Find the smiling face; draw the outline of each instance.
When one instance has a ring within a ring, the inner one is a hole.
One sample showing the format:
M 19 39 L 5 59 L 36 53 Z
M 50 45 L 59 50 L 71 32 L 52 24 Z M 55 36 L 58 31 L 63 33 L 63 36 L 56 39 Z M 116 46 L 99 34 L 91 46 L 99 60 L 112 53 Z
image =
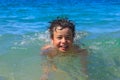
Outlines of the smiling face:
M 58 51 L 63 52 L 67 52 L 71 50 L 72 49 L 73 41 L 73 36 L 72 31 L 68 28 L 67 27 L 62 29 L 59 25 L 57 28 L 53 30 L 54 32 L 53 33 L 52 42 L 54 46 Z

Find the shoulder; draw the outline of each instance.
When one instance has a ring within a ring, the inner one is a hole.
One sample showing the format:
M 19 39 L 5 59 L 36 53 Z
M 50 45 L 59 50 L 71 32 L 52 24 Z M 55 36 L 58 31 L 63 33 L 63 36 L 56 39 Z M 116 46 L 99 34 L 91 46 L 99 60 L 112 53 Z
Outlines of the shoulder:
M 88 54 L 88 53 L 87 49 L 82 49 L 80 46 L 76 45 L 75 44 L 74 48 L 76 52 L 82 56 L 87 56 Z
M 54 48 L 52 47 L 54 46 L 48 45 L 47 45 L 41 48 L 41 54 L 52 58 L 53 57 L 57 54 Z
M 87 49 L 81 49 L 80 52 L 81 56 L 88 56 L 88 52 Z
M 45 50 L 51 48 L 51 45 L 45 45 L 45 46 L 41 48 L 41 50 Z
M 50 53 L 48 52 L 50 52 L 52 47 L 50 46 L 52 45 L 45 45 L 45 46 L 41 48 L 41 53 L 42 55 L 46 55 Z

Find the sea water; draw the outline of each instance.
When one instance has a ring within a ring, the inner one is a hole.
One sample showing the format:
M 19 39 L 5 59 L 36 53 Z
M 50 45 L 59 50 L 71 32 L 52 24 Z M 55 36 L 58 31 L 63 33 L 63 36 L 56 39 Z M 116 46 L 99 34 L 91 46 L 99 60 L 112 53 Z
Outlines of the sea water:
M 39 80 L 41 75 L 42 75 L 42 69 L 41 67 L 42 59 L 40 55 L 41 51 L 40 48 L 44 45 L 50 43 L 49 34 L 47 30 L 50 21 L 54 19 L 58 16 L 67 17 L 73 21 L 75 22 L 76 28 L 76 34 L 75 43 L 82 47 L 82 48 L 86 48 L 89 52 L 88 61 L 88 71 L 89 79 L 92 80 L 120 80 L 120 1 L 118 0 L 103 0 L 99 1 L 95 0 L 61 0 L 43 0 L 45 1 L 38 0 L 32 1 L 34 0 L 1 0 L 0 3 L 0 80 Z M 78 77 L 78 73 L 74 71 L 72 74 L 72 68 L 65 66 L 69 69 L 71 69 L 71 74 Z M 76 80 L 76 79 L 66 74 L 67 75 L 66 80 Z M 78 65 L 78 63 L 73 63 L 73 65 Z M 59 78 L 63 78 L 61 76 L 57 75 Z M 78 71 L 79 67 L 75 66 Z M 67 64 L 64 61 L 63 62 L 63 64 Z M 55 78 L 55 80 L 60 80 L 56 78 Z

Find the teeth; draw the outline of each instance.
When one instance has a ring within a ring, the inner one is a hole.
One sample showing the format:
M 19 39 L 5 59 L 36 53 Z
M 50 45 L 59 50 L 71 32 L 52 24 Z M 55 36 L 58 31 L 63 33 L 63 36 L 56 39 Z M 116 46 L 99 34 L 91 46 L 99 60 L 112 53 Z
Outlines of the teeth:
M 66 46 L 62 46 L 60 47 L 66 48 L 68 46 L 64 45 Z

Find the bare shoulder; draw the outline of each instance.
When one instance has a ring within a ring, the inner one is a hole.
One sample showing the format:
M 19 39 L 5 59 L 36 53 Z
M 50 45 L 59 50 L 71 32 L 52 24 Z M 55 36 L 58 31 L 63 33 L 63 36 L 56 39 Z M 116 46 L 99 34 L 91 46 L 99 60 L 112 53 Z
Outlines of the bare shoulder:
M 50 45 L 47 45 L 41 48 L 41 52 L 42 50 L 41 54 L 52 58 L 53 57 L 57 54 L 54 48 Z
M 45 45 L 45 46 L 41 48 L 41 50 L 45 50 L 51 48 L 51 45 Z
M 81 55 L 84 56 L 88 56 L 88 52 L 87 49 L 81 49 L 80 52 Z
M 82 56 L 87 56 L 88 54 L 88 53 L 87 49 L 83 49 L 76 45 L 74 46 L 76 47 L 74 47 L 77 52 L 78 53 Z
M 42 47 L 41 50 L 41 54 L 44 55 L 48 55 L 50 52 L 52 47 L 50 46 L 52 45 L 46 45 Z

